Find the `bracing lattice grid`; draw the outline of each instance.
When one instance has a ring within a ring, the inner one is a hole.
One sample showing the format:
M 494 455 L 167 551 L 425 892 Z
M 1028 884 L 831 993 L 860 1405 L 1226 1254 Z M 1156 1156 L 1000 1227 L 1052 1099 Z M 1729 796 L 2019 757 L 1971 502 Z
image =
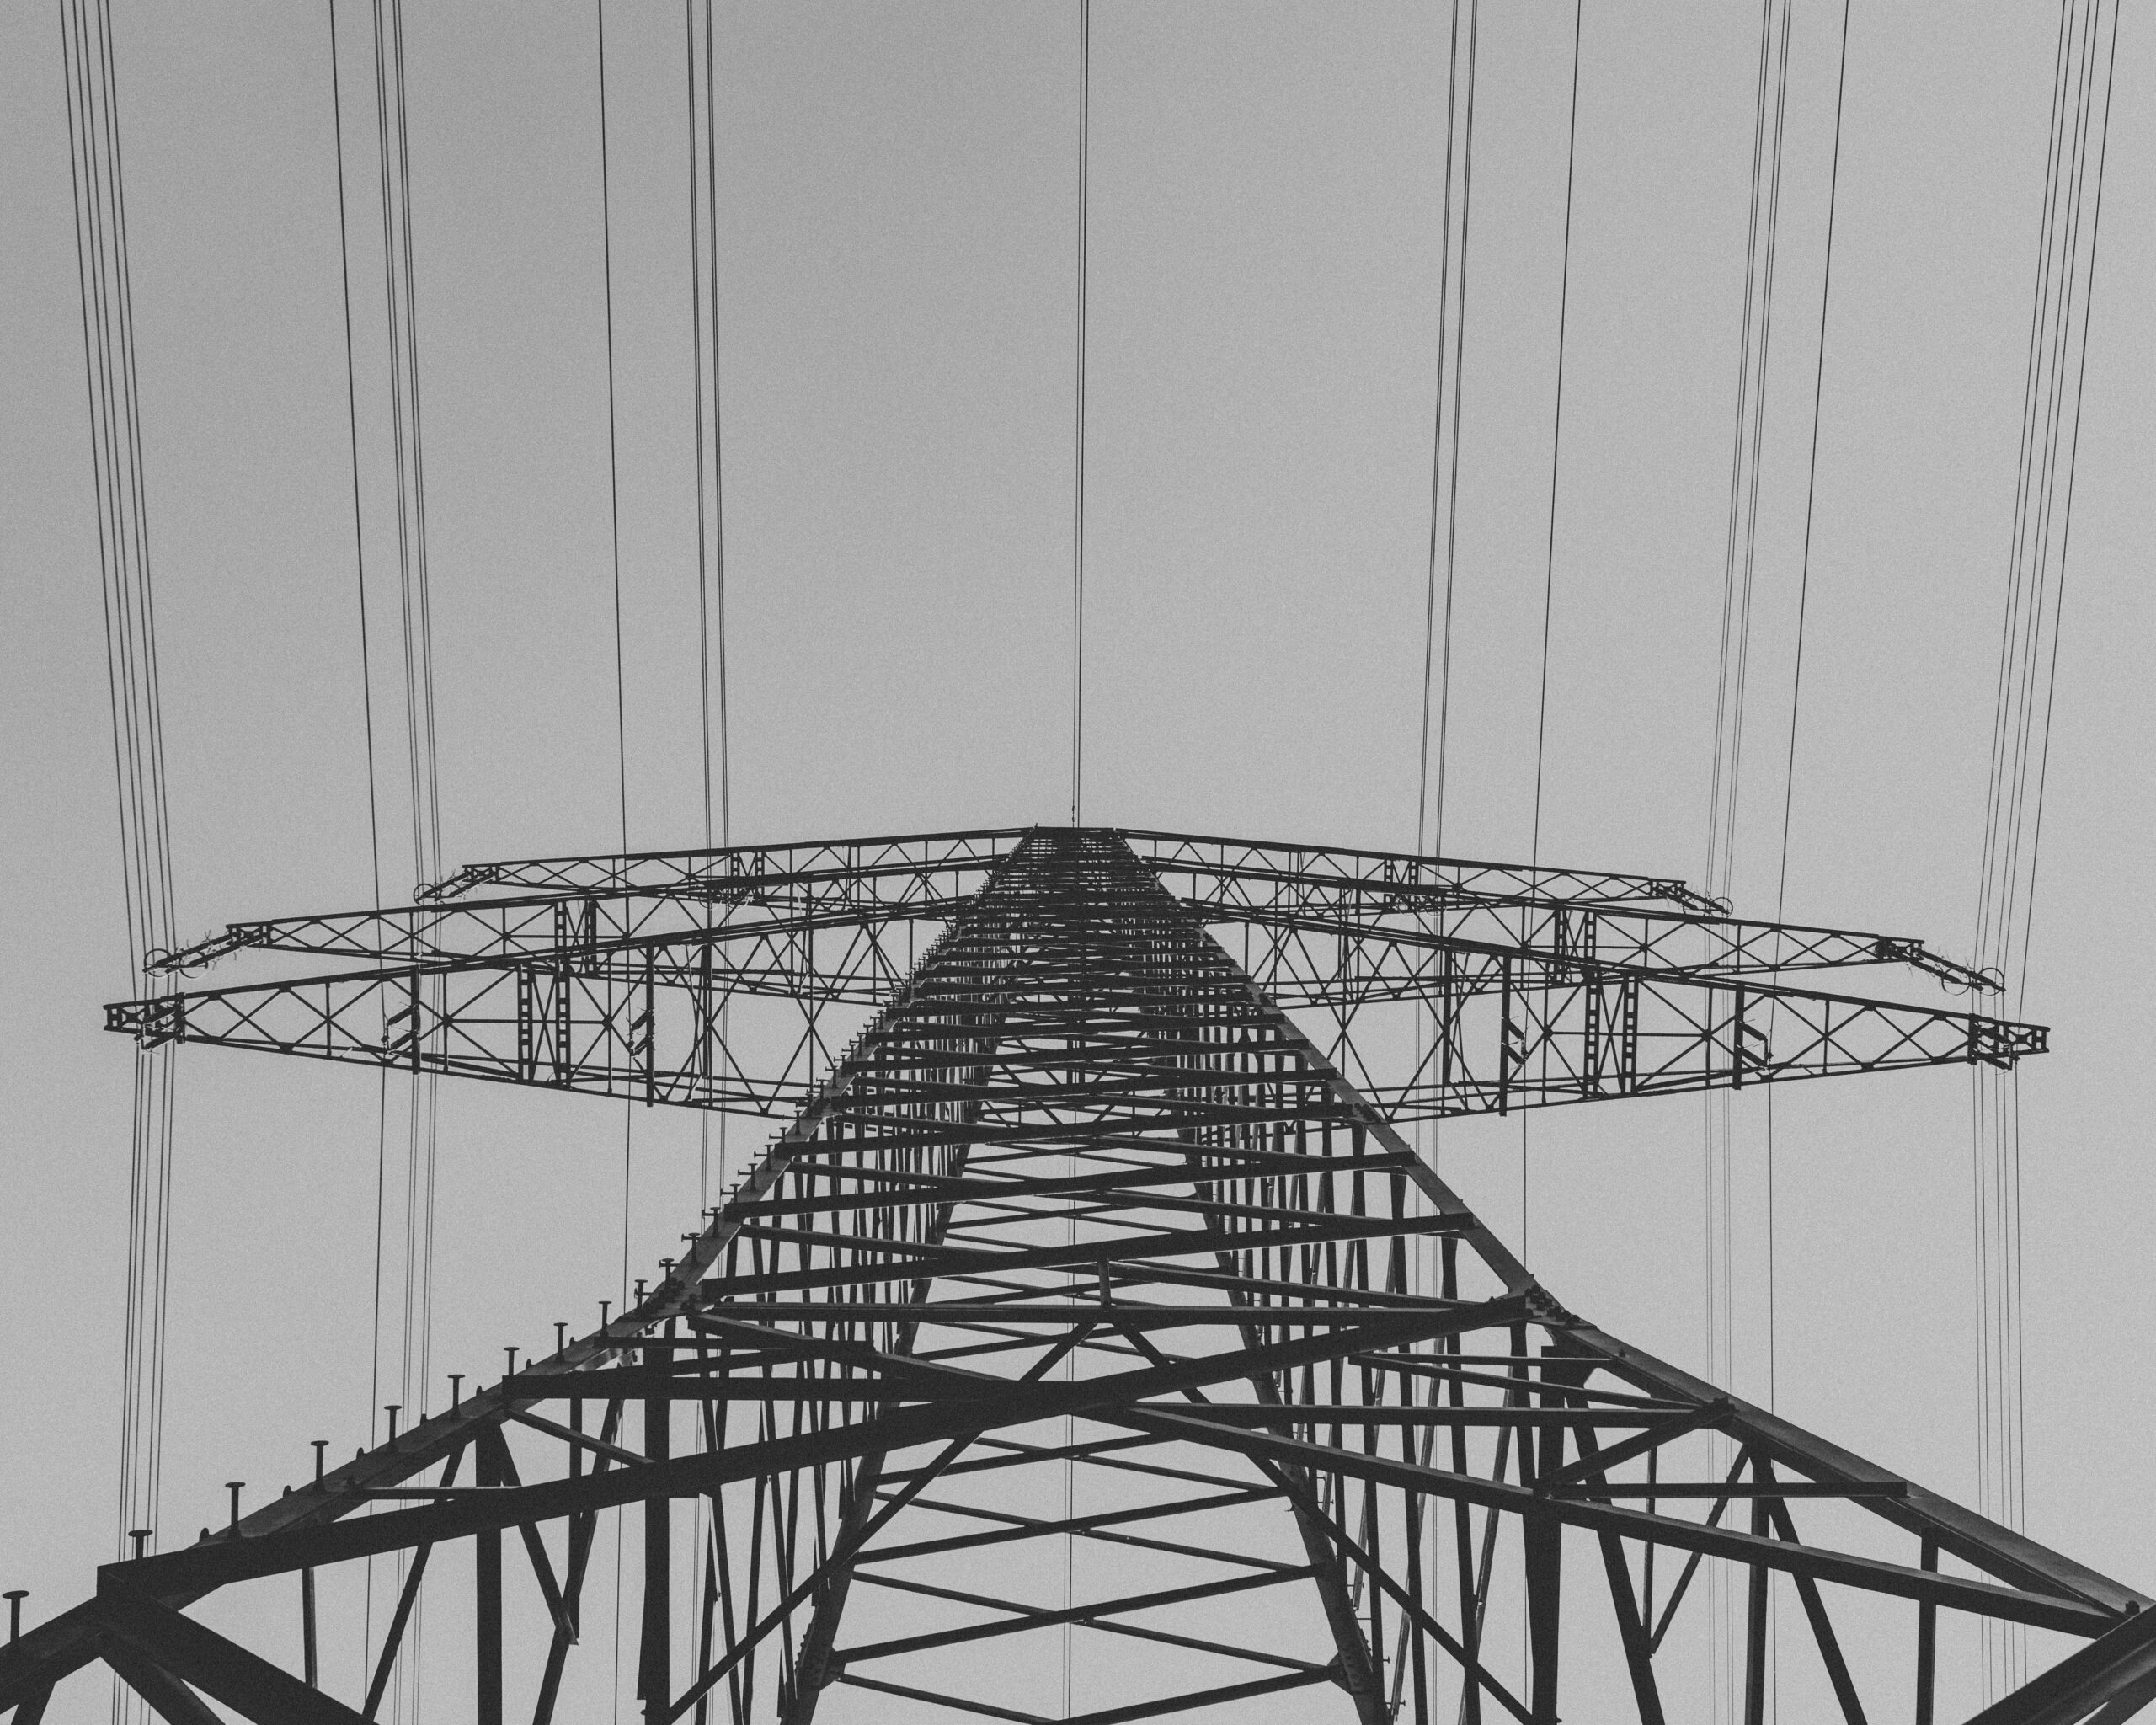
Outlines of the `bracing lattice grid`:
M 1703 1564 L 1742 1578 L 1747 1713 L 1762 1717 L 1770 1576 L 1798 1606 L 1774 1657 L 1822 1671 L 1844 1718 L 1932 1717 L 1940 1611 L 2041 1626 L 2087 1642 L 1984 1721 L 2122 1720 L 2156 1690 L 2156 1618 L 2142 1596 L 1625 1344 L 1562 1308 L 1410 1149 L 1396 1120 L 2037 1053 L 2039 1028 L 1796 987 L 1791 972 L 1891 963 L 1982 984 L 1907 939 L 1738 921 L 1669 881 L 1087 829 L 1041 829 L 703 853 L 541 861 L 468 870 L 415 909 L 244 925 L 169 962 L 184 968 L 248 947 L 371 960 L 340 976 L 195 991 L 112 1008 L 112 1024 L 145 1040 L 201 1040 L 792 1118 L 634 1309 L 192 1546 L 105 1567 L 96 1596 L 0 1652 L 0 1707 L 34 1722 L 59 1678 L 103 1659 L 168 1718 L 334 1721 L 375 1716 L 422 1587 L 456 1586 L 469 1648 L 430 1643 L 430 1689 L 469 1684 L 443 1717 L 548 1721 L 582 1639 L 601 1511 L 623 1511 L 631 1558 L 627 1653 L 646 1720 L 1144 1719 L 1659 1720 Z M 316 1573 L 389 1552 L 408 1559 L 366 1695 L 318 1685 Z M 280 1663 L 208 1628 L 185 1608 L 241 1583 L 298 1589 L 298 1655 Z M 1615 1648 L 1615 1685 L 1582 1685 L 1581 1638 Z M 1066 1703 L 1065 1649 L 1086 1675 Z M 1717 1434 L 1735 1465 L 1702 1463 Z

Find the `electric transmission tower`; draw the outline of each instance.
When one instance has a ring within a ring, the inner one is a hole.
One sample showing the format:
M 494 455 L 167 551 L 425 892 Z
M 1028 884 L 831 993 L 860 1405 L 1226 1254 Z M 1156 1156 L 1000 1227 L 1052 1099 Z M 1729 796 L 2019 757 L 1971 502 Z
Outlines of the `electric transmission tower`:
M 1412 1150 L 1401 1128 L 1437 1118 L 1911 1067 L 2014 1062 L 2045 1048 L 2041 1028 L 1820 990 L 1800 973 L 1900 965 L 1970 987 L 1983 980 L 1906 938 L 1742 921 L 1667 879 L 1075 827 L 510 862 L 467 869 L 412 907 L 245 924 L 167 962 L 184 971 L 246 948 L 345 961 L 333 974 L 188 991 L 110 1007 L 109 1026 L 147 1044 L 192 1041 L 787 1119 L 632 1308 L 188 1546 L 104 1566 L 95 1595 L 0 1652 L 0 1707 L 29 1725 L 69 1672 L 102 1660 L 168 1720 L 350 1721 L 378 1712 L 424 1591 L 443 1591 L 427 1653 L 430 1704 L 445 1717 L 547 1722 L 594 1622 L 595 1541 L 610 1509 L 624 1523 L 623 1654 L 646 1722 L 1205 1717 L 1431 1722 L 1665 1717 L 1706 1565 L 1733 1578 L 1745 1717 L 1763 1718 L 1774 1589 L 1789 1606 L 1772 1658 L 1825 1685 L 1847 1720 L 1933 1717 L 1942 1612 L 2066 1632 L 2087 1643 L 1982 1720 L 2122 1720 L 2156 1690 L 2156 1621 L 2143 1596 L 1630 1346 L 1561 1305 Z M 378 1604 L 366 1685 L 334 1692 L 319 1675 L 317 1574 L 396 1555 L 394 1604 Z M 211 1629 L 189 1608 L 235 1589 L 280 1589 L 268 1652 Z

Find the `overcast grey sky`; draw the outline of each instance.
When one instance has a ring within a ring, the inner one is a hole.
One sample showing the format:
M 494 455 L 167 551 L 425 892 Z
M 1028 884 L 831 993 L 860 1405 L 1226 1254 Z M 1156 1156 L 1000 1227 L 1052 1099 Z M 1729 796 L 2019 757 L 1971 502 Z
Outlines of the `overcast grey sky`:
M 1066 809 L 1075 9 L 1070 4 L 725 4 L 719 12 L 722 336 L 735 834 L 744 841 L 1060 819 Z M 1444 10 L 1428 3 L 1094 3 L 1088 616 L 1088 817 L 1100 822 L 1404 847 L 1414 840 L 1444 136 Z M 327 14 L 267 4 L 115 7 L 180 926 L 358 904 L 369 879 Z M 1854 7 L 1797 761 L 1789 912 L 1967 949 L 1992 717 L 2057 10 L 2038 4 Z M 37 1620 L 82 1596 L 109 1551 L 117 1450 L 130 1060 L 98 1006 L 127 991 L 57 22 L 50 5 L 0 3 L 0 1584 L 32 1588 Z M 612 846 L 618 820 L 593 14 L 589 5 L 408 8 L 417 297 L 425 382 L 444 841 L 451 865 Z M 2025 1081 L 2030 1532 L 2132 1584 L 2156 1589 L 2148 1151 L 2156 594 L 2156 29 L 2128 5 L 2120 41 L 2030 993 L 2057 1049 Z M 1541 851 L 1545 860 L 1698 878 L 1703 868 L 1734 409 L 1758 10 L 1640 3 L 1588 8 L 1584 25 Z M 308 1439 L 366 1435 L 375 1084 L 368 1074 L 190 1049 L 181 1059 L 167 1475 L 170 1539 L 217 1518 L 229 1478 L 298 1479 Z M 1974 1494 L 1975 1343 L 1967 1089 L 1957 1073 L 1792 1090 L 1778 1106 L 1776 1386 L 1782 1411 L 1965 1502 Z M 1476 126 L 1448 849 L 1524 857 L 1531 818 L 1572 9 L 1528 1 L 1486 8 Z M 693 843 L 700 832 L 685 115 L 680 19 L 671 7 L 609 8 L 629 822 L 639 845 Z M 553 1095 L 445 1087 L 435 1359 L 482 1370 L 613 1292 L 619 1112 Z M 1702 1354 L 1699 1104 L 1570 1110 L 1534 1128 L 1532 1216 L 1520 1215 L 1517 1125 L 1445 1138 L 1446 1171 L 1560 1297 L 1644 1346 L 1693 1365 Z M 1760 672 L 1765 758 L 1782 746 L 1838 8 L 1798 0 L 1792 68 L 1785 308 L 1770 371 Z M 656 1123 L 639 1156 L 632 1254 L 655 1260 L 694 1210 L 693 1129 Z M 1739 1388 L 1764 1393 L 1764 1303 L 1741 1298 Z M 1770 909 L 1765 809 L 1739 866 L 1740 909 Z

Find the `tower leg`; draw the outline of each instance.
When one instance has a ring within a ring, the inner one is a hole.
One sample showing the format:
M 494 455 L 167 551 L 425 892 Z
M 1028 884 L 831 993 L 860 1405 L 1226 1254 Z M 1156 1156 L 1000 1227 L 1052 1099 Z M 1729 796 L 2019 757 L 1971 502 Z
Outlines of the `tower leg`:
M 1531 1664 L 1531 1713 L 1536 1725 L 1556 1725 L 1559 1668 L 1560 1595 L 1562 1526 L 1554 1517 L 1531 1514 L 1523 1518 Z
M 1915 1725 L 1935 1725 L 1937 1610 L 1936 1605 L 1928 1601 L 1919 1605 L 1915 1710 Z M 1920 1546 L 1920 1567 L 1935 1571 L 1938 1566 L 1938 1547 L 1927 1538 Z
M 644 1507 L 644 1590 L 638 1694 L 648 1722 L 664 1722 L 669 1708 L 670 1677 L 670 1499 L 662 1494 L 648 1499 Z M 670 1454 L 670 1402 L 656 1398 L 645 1403 L 644 1443 L 646 1455 L 654 1461 L 664 1461 Z
M 1754 1565 L 1748 1571 L 1745 1669 L 1744 1725 L 1764 1725 L 1767 1648 L 1766 1643 L 1769 1577 L 1764 1566 Z M 1767 1499 L 1754 1498 L 1752 1516 L 1752 1532 L 1764 1535 L 1770 1531 Z M 1765 1482 L 1763 1469 L 1754 1477 L 1762 1483 Z
M 476 1588 L 476 1690 L 475 1718 L 478 1725 L 504 1725 L 501 1535 L 496 1529 L 474 1535 Z M 501 1471 L 488 1445 L 475 1445 L 474 1479 L 481 1487 L 502 1484 Z
M 498 1531 L 488 1531 L 475 1536 L 477 1582 L 476 1682 L 475 1717 L 480 1725 L 501 1725 L 504 1718 L 503 1695 L 501 1535 Z

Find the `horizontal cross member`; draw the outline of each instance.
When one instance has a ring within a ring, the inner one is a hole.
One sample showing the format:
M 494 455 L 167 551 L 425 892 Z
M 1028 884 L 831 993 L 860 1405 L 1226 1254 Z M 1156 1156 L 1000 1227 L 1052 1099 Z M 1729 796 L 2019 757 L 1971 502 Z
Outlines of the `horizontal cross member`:
M 1094 1417 L 1163 1437 L 1180 1437 L 1237 1451 L 1253 1459 L 1278 1462 L 1518 1514 L 1541 1514 L 1573 1526 L 1903 1598 L 2081 1636 L 2099 1635 L 2121 1620 L 2117 1615 L 2084 1602 L 1898 1565 L 1577 1498 L 1546 1496 L 1525 1487 L 1215 1423 L 1181 1412 L 1127 1409 Z
M 847 1426 L 515 1488 L 501 1488 L 426 1507 L 312 1526 L 294 1526 L 255 1538 L 215 1538 L 186 1549 L 108 1567 L 135 1577 L 131 1584 L 158 1595 L 194 1594 L 236 1580 L 312 1567 L 655 1498 L 702 1496 L 730 1482 L 1073 1414 L 1091 1416 L 1148 1397 L 1256 1377 L 1379 1346 L 1396 1346 L 1526 1320 L 1526 1302 L 1508 1297 L 1469 1307 L 1386 1316 L 1380 1324 L 1065 1383 L 1012 1385 L 1007 1393 L 906 1408 Z
M 1379 1092 L 1407 1114 L 1451 1115 L 1948 1064 L 2009 1065 L 2047 1046 L 2042 1026 L 1766 984 L 1454 943 L 1444 969 L 1423 968 L 1387 997 L 1415 999 L 1439 1021 L 1417 1069 Z M 750 982 L 626 951 L 597 970 L 569 973 L 546 964 L 435 965 L 163 996 L 108 1007 L 107 1025 L 150 1045 L 186 1041 L 610 1095 L 654 1103 L 768 1111 L 814 1093 L 808 1079 L 757 1077 L 740 1068 L 723 1033 L 722 996 Z M 1068 1098 L 1169 1108 L 1202 1125 L 1219 1080 L 1172 1064 L 1124 1067 L 1146 1043 L 1043 1049 L 1038 1089 L 1011 1091 L 1015 1067 L 958 1053 L 946 1056 L 953 1072 L 979 1068 L 972 1084 L 936 1076 L 936 1060 L 863 1066 L 875 1108 L 989 1101 L 1044 1108 Z M 1311 1081 L 1277 1042 L 1275 1082 Z M 931 1016 L 912 1033 L 948 1039 L 953 1028 Z M 1164 1045 L 1150 1057 L 1165 1061 L 1179 1051 Z
M 804 1323 L 819 1326 L 899 1322 L 949 1326 L 994 1325 L 1092 1326 L 1111 1320 L 1117 1327 L 1159 1330 L 1193 1327 L 1357 1325 L 1382 1322 L 1399 1316 L 1405 1306 L 1328 1304 L 1161 1306 L 1125 1302 L 951 1301 L 849 1301 L 837 1309 L 820 1303 L 725 1300 L 698 1307 L 700 1316 L 758 1324 Z M 712 1343 L 679 1338 L 656 1344 L 680 1354 L 712 1347 Z M 1342 1301 L 1354 1300 L 1357 1290 L 1339 1290 Z
M 743 1238 L 773 1238 L 898 1261 L 869 1266 L 855 1262 L 821 1269 L 744 1274 L 726 1285 L 760 1292 L 862 1284 L 874 1275 L 890 1280 L 934 1276 L 1022 1274 L 1045 1270 L 1126 1266 L 1158 1260 L 1375 1239 L 1435 1236 L 1462 1231 L 1463 1219 L 1446 1215 L 1400 1218 L 1312 1215 L 1302 1226 L 1231 1230 L 1214 1228 L 1157 1231 L 1054 1246 L 992 1249 L 814 1233 L 782 1234 L 779 1231 L 744 1227 Z M 1294 1306 L 1253 1309 L 1253 1321 L 1296 1322 Z M 707 1306 L 706 1314 L 718 1319 L 728 1315 L 726 1303 Z M 801 1317 L 806 1310 L 797 1306 L 789 1317 Z
M 237 923 L 191 947 L 157 956 L 149 969 L 167 973 L 195 969 L 237 951 L 251 949 L 380 959 L 392 963 L 492 961 L 544 954 L 567 957 L 617 949 L 624 941 L 737 940 L 780 928 L 950 916 L 969 901 L 975 885 L 956 884 L 963 876 L 981 876 L 991 864 L 975 857 L 873 862 L 685 882 L 671 887 L 610 887 L 574 893 L 540 892 L 486 900 L 440 899 L 404 908 L 311 915 Z M 765 914 L 761 924 L 734 920 L 744 910 Z M 774 908 L 792 913 L 785 920 L 771 917 Z

